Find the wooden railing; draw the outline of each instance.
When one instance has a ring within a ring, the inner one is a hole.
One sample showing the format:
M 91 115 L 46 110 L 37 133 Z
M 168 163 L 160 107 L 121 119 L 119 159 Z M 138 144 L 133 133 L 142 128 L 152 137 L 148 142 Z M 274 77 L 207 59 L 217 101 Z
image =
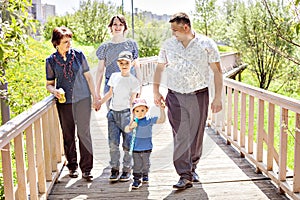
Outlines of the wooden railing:
M 3 177 L 5 199 L 11 200 L 18 199 L 29 199 L 33 200 L 38 199 L 46 199 L 63 166 L 63 152 L 61 134 L 58 118 L 53 96 L 49 96 L 42 101 L 36 104 L 29 110 L 19 115 L 0 127 L 0 141 L 2 173 Z
M 139 60 L 142 73 L 142 84 L 145 85 L 153 82 L 153 76 L 156 68 L 157 62 L 157 56 L 155 56 L 151 57 L 143 58 L 139 59 Z
M 231 79 L 225 78 L 224 83 L 225 89 L 224 96 L 225 108 L 219 115 L 224 117 L 212 116 L 212 126 L 227 140 L 228 144 L 232 145 L 240 152 L 242 157 L 249 159 L 257 168 L 257 172 L 262 172 L 268 176 L 277 185 L 281 192 L 285 192 L 293 199 L 300 199 L 300 107 L 300 101 L 293 99 L 251 86 Z M 287 166 L 290 162 L 290 167 Z
M 243 70 L 245 65 L 240 64 L 240 55 L 237 53 L 234 52 L 230 53 L 225 53 L 221 54 L 222 73 L 227 74 L 228 72 L 228 76 L 231 76 L 230 72 L 234 70 L 236 74 L 241 68 L 240 69 L 241 65 Z M 142 73 L 142 83 L 145 84 L 152 83 L 153 81 L 153 77 L 155 70 L 157 62 L 158 57 L 156 56 L 152 56 L 154 57 L 141 58 L 139 59 Z

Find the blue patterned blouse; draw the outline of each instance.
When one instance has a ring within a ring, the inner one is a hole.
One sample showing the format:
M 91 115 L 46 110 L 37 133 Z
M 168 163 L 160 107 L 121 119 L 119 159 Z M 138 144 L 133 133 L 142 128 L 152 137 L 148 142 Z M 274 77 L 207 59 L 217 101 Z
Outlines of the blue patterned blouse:
M 133 58 L 133 59 L 137 59 L 138 57 L 138 46 L 136 42 L 131 39 L 127 39 L 123 42 L 119 43 L 115 43 L 111 41 L 105 42 L 100 45 L 96 52 L 96 56 L 97 56 L 99 60 L 104 60 L 105 66 L 105 79 L 106 77 L 104 93 L 105 91 L 106 93 L 108 89 L 107 84 L 108 80 L 113 72 L 120 72 L 119 68 L 117 64 L 118 55 L 123 51 L 128 51 L 132 52 Z
M 68 60 L 64 61 L 61 55 L 57 52 L 54 53 L 47 58 L 46 59 L 46 78 L 48 81 L 55 80 L 56 82 L 56 89 L 63 88 L 65 92 L 66 100 L 65 104 L 77 102 L 85 98 L 89 98 L 91 94 L 88 85 L 87 81 L 84 75 L 85 72 L 89 71 L 89 67 L 86 59 L 83 53 L 79 50 L 74 49 L 70 49 L 67 53 L 67 59 Z

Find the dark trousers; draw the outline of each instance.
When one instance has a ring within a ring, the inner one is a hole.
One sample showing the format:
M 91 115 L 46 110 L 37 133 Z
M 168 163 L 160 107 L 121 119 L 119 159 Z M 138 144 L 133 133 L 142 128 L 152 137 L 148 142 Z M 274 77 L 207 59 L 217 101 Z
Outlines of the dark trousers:
M 77 136 L 79 140 L 80 161 L 79 165 L 82 172 L 90 172 L 93 167 L 93 151 L 91 138 L 90 131 L 91 107 L 91 98 L 86 98 L 78 102 L 71 104 L 61 104 L 57 103 L 57 108 L 63 135 L 65 156 L 68 162 L 67 166 L 69 170 L 74 170 L 78 168 L 77 155 L 75 135 L 75 124 L 77 129 Z
M 150 170 L 150 160 L 151 150 L 147 150 L 149 151 L 139 152 L 137 152 L 133 151 L 133 171 L 134 180 L 138 180 L 142 177 L 144 176 L 148 176 L 148 174 Z
M 182 94 L 171 92 L 169 91 L 166 98 L 166 102 L 168 109 L 168 115 L 169 121 L 171 125 L 173 133 L 174 144 L 173 161 L 175 168 L 178 174 L 183 178 L 190 180 L 192 180 L 192 174 L 191 172 L 195 170 L 200 159 L 202 152 L 202 147 L 204 132 L 205 127 L 208 113 L 209 97 L 208 90 L 204 90 L 196 94 Z

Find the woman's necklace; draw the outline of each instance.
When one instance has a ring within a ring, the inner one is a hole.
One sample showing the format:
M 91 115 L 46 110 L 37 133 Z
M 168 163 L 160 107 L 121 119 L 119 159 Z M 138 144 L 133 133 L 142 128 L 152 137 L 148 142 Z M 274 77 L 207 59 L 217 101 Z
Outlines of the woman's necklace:
M 61 63 L 58 59 L 55 53 L 53 55 L 55 61 L 59 66 L 63 67 L 63 71 L 65 79 L 69 80 L 70 83 L 73 77 L 72 65 L 75 57 L 75 54 L 73 50 L 71 50 L 71 60 L 70 58 L 69 62 L 65 63 Z

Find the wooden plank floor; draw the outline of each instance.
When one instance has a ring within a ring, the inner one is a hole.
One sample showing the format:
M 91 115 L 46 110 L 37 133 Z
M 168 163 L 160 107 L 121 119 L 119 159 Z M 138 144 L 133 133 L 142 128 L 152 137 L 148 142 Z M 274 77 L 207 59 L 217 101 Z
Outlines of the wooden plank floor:
M 200 179 L 200 183 L 194 183 L 194 187 L 181 191 L 173 190 L 172 185 L 176 183 L 179 178 L 174 169 L 172 161 L 172 157 L 173 145 L 171 129 L 168 122 L 154 127 L 153 140 L 154 148 L 151 157 L 151 171 L 149 175 L 150 181 L 137 190 L 131 190 L 132 180 L 124 183 L 118 182 L 113 184 L 108 181 L 110 175 L 109 158 L 109 153 L 107 141 L 107 130 L 106 109 L 103 107 L 101 111 L 92 113 L 92 121 L 91 125 L 94 151 L 94 168 L 92 172 L 95 180 L 91 183 L 87 183 L 80 178 L 76 179 L 72 179 L 68 177 L 68 170 L 64 168 L 48 199 L 121 199 L 125 200 L 144 199 L 179 199 L 192 200 L 199 199 L 204 200 L 208 199 L 221 200 L 231 199 L 246 200 L 261 200 L 270 199 L 274 200 L 289 199 L 283 195 L 280 195 L 277 188 L 264 175 L 255 173 L 255 168 L 250 165 L 246 159 L 240 158 L 239 154 L 230 146 L 226 145 L 225 141 L 210 128 L 206 128 L 204 143 L 203 155 L 197 169 Z M 151 114 L 158 114 L 158 110 L 152 103 L 152 87 L 149 85 L 143 87 L 143 95 L 151 106 L 150 111 Z

